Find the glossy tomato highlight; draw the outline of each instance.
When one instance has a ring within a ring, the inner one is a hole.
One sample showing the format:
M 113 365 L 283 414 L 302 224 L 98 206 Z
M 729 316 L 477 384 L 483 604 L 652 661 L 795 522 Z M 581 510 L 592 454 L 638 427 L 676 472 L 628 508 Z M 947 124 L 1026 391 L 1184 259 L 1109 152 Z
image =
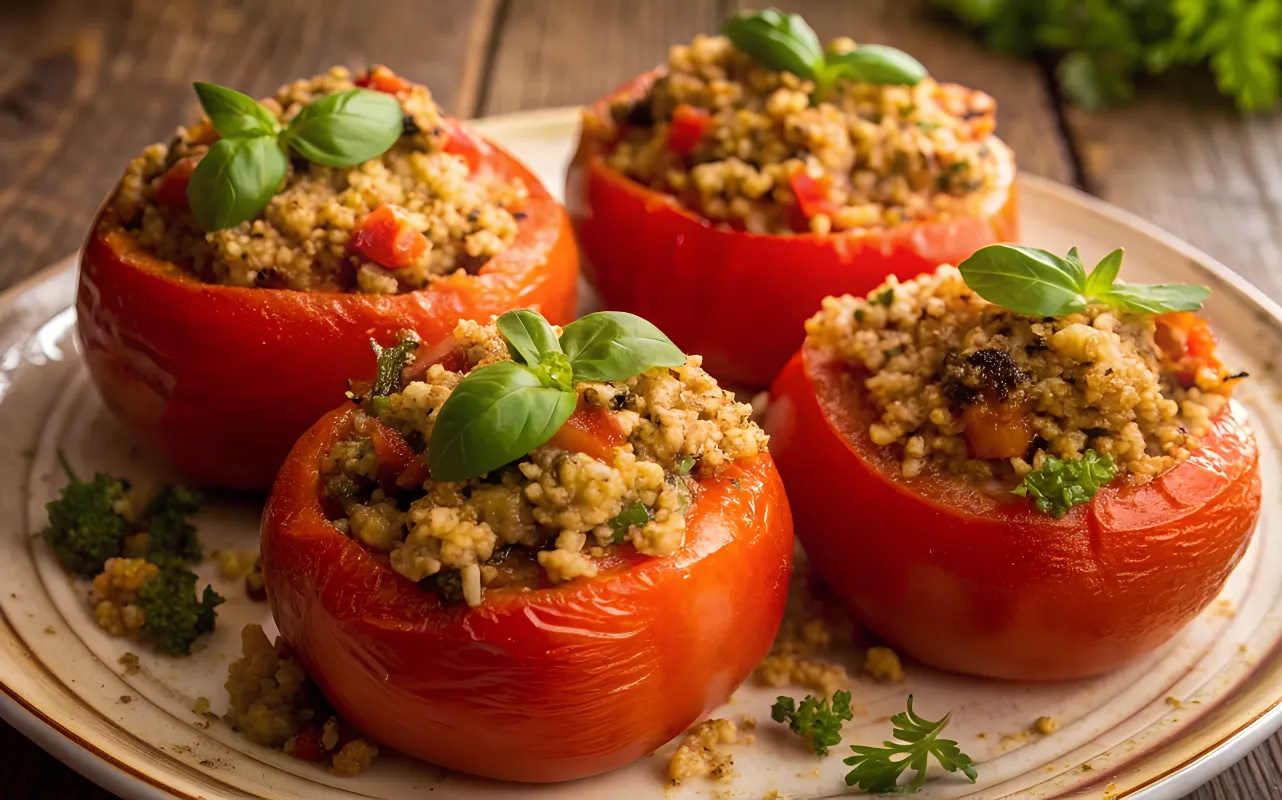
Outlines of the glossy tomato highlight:
M 656 70 L 642 75 L 592 106 L 567 176 L 566 202 L 583 250 L 585 274 L 608 308 L 633 312 L 651 321 L 687 352 L 702 353 L 705 368 L 724 383 L 765 388 L 804 339 L 803 322 L 815 312 L 826 295 L 866 294 L 893 273 L 905 281 L 942 263 L 957 263 L 984 245 L 1017 239 L 1017 206 L 1013 185 L 1004 204 L 990 215 L 906 224 L 887 229 L 783 236 L 751 234 L 717 227 L 670 196 L 647 187 L 607 166 L 604 158 L 605 142 L 591 134 L 609 123 L 611 102 L 619 98 L 643 96 L 660 73 Z M 689 142 L 691 123 L 685 119 L 673 129 L 684 147 Z
M 714 478 L 697 481 L 684 547 L 669 557 L 649 558 L 626 547 L 616 569 L 536 591 L 489 589 L 481 606 L 449 605 L 392 570 L 385 555 L 375 554 L 329 525 L 322 508 L 321 460 L 334 444 L 350 432 L 358 410 L 348 405 L 325 416 L 300 439 L 283 466 L 267 503 L 262 530 L 262 567 L 273 614 L 284 639 L 339 713 L 373 740 L 451 769 L 498 779 L 533 782 L 565 781 L 614 769 L 647 755 L 724 701 L 768 651 L 784 610 L 792 553 L 792 522 L 782 484 L 768 454 L 730 466 Z
M 348 377 L 371 377 L 370 338 L 388 345 L 400 330 L 410 328 L 428 342 L 445 339 L 461 319 L 485 319 L 519 307 L 537 308 L 553 325 L 571 322 L 576 308 L 577 254 L 567 215 L 530 170 L 508 152 L 450 121 L 449 151 L 466 157 L 477 178 L 522 179 L 530 191 L 515 242 L 472 275 L 458 273 L 441 278 L 426 289 L 392 296 L 237 287 L 206 283 L 144 251 L 130 233 L 111 223 L 110 206 L 105 204 L 83 250 L 77 302 L 78 328 L 91 375 L 109 409 L 145 440 L 160 448 L 190 480 L 248 490 L 265 490 L 292 444 L 317 418 L 343 401 Z
M 1106 485 L 1090 503 L 1075 507 L 1058 521 L 1039 512 L 1024 498 L 999 499 L 961 482 L 937 475 L 900 476 L 896 459 L 871 443 L 866 430 L 873 415 L 844 364 L 806 347 L 786 367 L 774 385 L 767 430 L 795 512 L 798 535 L 812 561 L 855 616 L 895 646 L 930 666 L 987 677 L 1027 680 L 1068 679 L 1103 673 L 1164 643 L 1213 600 L 1246 549 L 1259 514 L 1261 487 L 1256 444 L 1240 405 L 1232 401 L 1190 458 L 1145 485 Z

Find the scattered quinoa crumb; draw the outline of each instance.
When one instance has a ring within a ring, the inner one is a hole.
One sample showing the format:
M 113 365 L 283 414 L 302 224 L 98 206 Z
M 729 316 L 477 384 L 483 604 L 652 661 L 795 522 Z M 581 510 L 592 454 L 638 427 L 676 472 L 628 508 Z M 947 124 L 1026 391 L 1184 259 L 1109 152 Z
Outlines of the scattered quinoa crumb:
M 220 577 L 225 580 L 232 581 L 244 578 L 254 571 L 260 554 L 255 550 L 244 551 L 226 550 L 219 550 L 214 553 L 218 566 Z
M 1174 696 L 1168 696 L 1164 699 L 1166 704 L 1174 708 L 1179 709 L 1184 707 L 1183 701 Z
M 1048 716 L 1040 716 L 1034 723 L 1034 730 L 1038 733 L 1044 735 L 1050 735 L 1056 732 L 1059 728 L 1060 723 L 1057 718 Z
M 723 781 L 733 778 L 733 756 L 716 749 L 720 744 L 734 744 L 738 742 L 738 731 L 734 722 L 726 719 L 708 719 L 693 727 L 674 753 L 669 763 L 669 777 L 676 784 L 689 779 L 707 777 Z
M 138 673 L 140 669 L 139 659 L 137 655 L 131 652 L 127 652 L 118 658 L 118 663 L 123 666 L 126 675 L 132 675 Z
M 895 684 L 902 683 L 904 675 L 900 659 L 894 651 L 886 647 L 878 646 L 869 648 L 866 653 L 863 665 L 863 672 L 878 682 Z
M 211 706 L 210 700 L 207 697 L 202 696 L 197 697 L 193 705 L 192 710 L 195 714 L 202 715 L 210 712 Z
M 741 727 L 745 730 L 751 730 L 756 728 L 758 721 L 756 717 L 752 715 L 743 715 L 741 722 Z
M 832 642 L 832 635 L 825 620 L 816 615 L 799 622 L 795 619 L 785 619 L 770 653 L 760 663 L 755 672 L 757 680 L 767 686 L 778 687 L 794 686 L 818 691 L 826 697 L 838 690 L 850 688 L 850 676 L 845 667 L 822 657 L 827 654 Z
M 122 704 L 128 704 L 133 701 L 133 697 L 130 695 L 123 695 L 119 697 L 118 702 Z

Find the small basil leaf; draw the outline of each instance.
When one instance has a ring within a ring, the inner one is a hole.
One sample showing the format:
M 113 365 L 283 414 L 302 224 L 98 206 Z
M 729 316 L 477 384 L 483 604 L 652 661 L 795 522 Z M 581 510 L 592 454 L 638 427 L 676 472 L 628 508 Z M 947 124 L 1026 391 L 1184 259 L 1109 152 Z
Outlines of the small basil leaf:
M 350 167 L 380 156 L 395 144 L 403 131 L 403 111 L 396 98 L 383 92 L 361 89 L 353 89 L 326 96 L 304 107 L 292 121 L 281 138 L 308 160 L 329 167 Z
M 1085 278 L 1082 266 L 1043 250 L 999 243 L 982 248 L 960 264 L 959 269 L 967 286 L 988 301 L 1020 314 L 1055 317 L 1082 311 L 1088 305 L 1083 293 Z
M 498 362 L 473 370 L 455 388 L 438 413 L 429 444 L 429 464 L 432 477 L 441 481 L 459 481 L 482 475 L 520 458 L 549 440 L 576 409 L 577 397 L 575 393 L 547 387 L 531 368 L 511 362 Z
M 628 379 L 655 367 L 676 367 L 685 364 L 686 357 L 657 327 L 640 317 L 629 313 L 605 311 L 588 314 L 563 328 L 560 345 L 572 364 L 575 381 L 620 381 Z
M 1096 266 L 1087 278 L 1086 287 L 1086 294 L 1090 297 L 1097 298 L 1111 290 L 1119 272 L 1124 251 L 1121 247 L 1106 255 Z
M 799 15 L 783 13 L 773 8 L 758 12 L 732 15 L 723 22 L 722 32 L 736 48 L 768 68 L 790 72 L 806 79 L 813 77 L 815 68 L 823 61 L 823 50 L 816 34 Z
M 514 360 L 531 365 L 538 364 L 544 353 L 562 353 L 556 333 L 545 319 L 538 313 L 525 309 L 520 309 L 507 312 L 498 317 L 496 323 L 498 330 L 506 340 Z
M 205 231 L 214 231 L 232 227 L 255 217 L 266 207 L 285 179 L 289 163 L 274 137 L 261 136 L 248 139 L 221 139 L 215 142 L 193 171 L 187 189 L 188 204 L 197 222 Z
M 624 508 L 613 518 L 607 522 L 613 532 L 612 543 L 621 544 L 625 542 L 628 531 L 633 527 L 641 527 L 651 520 L 651 513 L 642 502 L 638 501 L 633 504 Z
M 231 89 L 210 83 L 197 82 L 193 85 L 205 113 L 221 136 L 227 138 L 248 138 L 260 136 L 275 136 L 279 129 L 279 122 L 273 114 L 251 97 Z
M 915 85 L 928 76 L 928 72 L 924 66 L 909 54 L 889 46 L 871 44 L 859 46 L 849 52 L 828 56 L 826 69 L 830 73 L 856 83 L 888 85 Z
M 377 397 L 385 397 L 400 390 L 403 372 L 420 344 L 419 339 L 415 337 L 407 337 L 394 345 L 387 347 L 382 347 L 371 337 L 370 342 L 376 357 L 376 378 L 371 393 Z
M 573 371 L 568 358 L 562 352 L 550 352 L 544 354 L 537 366 L 533 367 L 535 374 L 539 376 L 545 386 L 572 393 L 574 389 Z
M 1183 284 L 1148 285 L 1115 283 L 1109 291 L 1098 296 L 1099 301 L 1137 313 L 1157 314 L 1174 311 L 1195 311 L 1201 308 L 1203 303 L 1210 294 L 1210 290 L 1207 286 Z

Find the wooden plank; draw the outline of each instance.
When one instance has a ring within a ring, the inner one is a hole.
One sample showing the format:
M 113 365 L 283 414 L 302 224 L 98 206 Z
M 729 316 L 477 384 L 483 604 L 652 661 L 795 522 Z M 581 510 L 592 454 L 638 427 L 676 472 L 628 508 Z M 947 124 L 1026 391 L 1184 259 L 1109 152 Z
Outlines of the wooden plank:
M 497 0 L 463 4 L 452 0 L 381 0 L 375 7 L 347 0 L 278 0 L 267 5 L 244 0 L 57 0 L 53 2 L 0 4 L 0 238 L 0 289 L 78 248 L 94 211 L 129 159 L 145 145 L 169 136 L 175 126 L 199 111 L 189 82 L 197 78 L 232 86 L 255 96 L 267 95 L 286 80 L 315 73 L 337 63 L 357 67 L 379 61 L 428 84 L 447 109 L 461 101 L 464 116 L 474 112 L 483 72 L 476 58 L 469 59 L 469 46 L 488 40 Z
M 998 135 L 1014 149 L 1020 169 L 1071 184 L 1076 182 L 1073 167 L 1061 134 L 1057 114 L 1040 68 L 1031 63 L 993 54 L 962 33 L 935 22 L 926 15 L 922 0 L 859 0 L 855 2 L 831 2 L 827 0 L 782 0 L 768 4 L 803 16 L 825 42 L 838 36 L 849 36 L 857 41 L 892 45 L 917 57 L 937 79 L 971 86 L 990 93 L 998 102 Z M 764 4 L 750 0 L 732 0 L 732 7 L 746 9 L 760 8 Z
M 1276 144 L 1282 139 L 1282 114 L 1242 119 L 1227 102 L 1209 96 L 1208 86 L 1157 85 L 1128 107 L 1093 113 L 1070 109 L 1065 122 L 1081 159 L 1083 181 L 1094 193 L 1161 226 L 1222 261 L 1276 300 L 1282 300 L 1282 195 L 1282 152 Z
M 486 115 L 532 108 L 587 104 L 633 76 L 665 60 L 670 45 L 690 41 L 695 34 L 715 29 L 720 15 L 715 0 L 648 0 L 644 2 L 621 2 L 617 0 L 510 0 L 500 29 L 483 110 Z

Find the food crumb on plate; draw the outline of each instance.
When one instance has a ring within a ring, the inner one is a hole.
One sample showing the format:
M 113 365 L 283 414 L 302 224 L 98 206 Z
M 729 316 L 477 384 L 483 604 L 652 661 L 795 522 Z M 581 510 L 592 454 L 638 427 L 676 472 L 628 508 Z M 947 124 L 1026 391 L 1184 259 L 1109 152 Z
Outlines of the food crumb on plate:
M 255 550 L 238 551 L 234 550 L 218 550 L 213 554 L 217 563 L 220 577 L 224 580 L 231 581 L 239 580 L 247 576 L 256 569 L 259 553 Z
M 211 707 L 210 701 L 207 697 L 201 696 L 196 698 L 192 708 L 193 713 L 200 715 L 202 715 L 210 711 Z
M 738 742 L 738 729 L 733 721 L 725 719 L 708 719 L 693 727 L 679 746 L 669 762 L 669 777 L 675 784 L 693 778 L 707 777 L 724 781 L 733 777 L 733 756 L 719 750 L 717 746 L 721 744 L 734 744 Z
M 894 651 L 886 647 L 877 646 L 869 648 L 866 653 L 863 665 L 863 672 L 878 682 L 895 684 L 902 683 L 904 679 L 904 675 L 900 659 Z
M 137 655 L 131 652 L 126 652 L 118 659 L 118 663 L 124 667 L 124 674 L 131 675 L 138 673 L 140 670 L 139 659 Z
M 1049 716 L 1040 716 L 1034 723 L 1033 727 L 1036 732 L 1043 735 L 1050 735 L 1056 732 L 1059 728 L 1059 722 L 1057 718 Z
M 119 697 L 118 703 L 123 704 L 128 704 L 132 702 L 133 698 L 131 695 L 123 695 Z

